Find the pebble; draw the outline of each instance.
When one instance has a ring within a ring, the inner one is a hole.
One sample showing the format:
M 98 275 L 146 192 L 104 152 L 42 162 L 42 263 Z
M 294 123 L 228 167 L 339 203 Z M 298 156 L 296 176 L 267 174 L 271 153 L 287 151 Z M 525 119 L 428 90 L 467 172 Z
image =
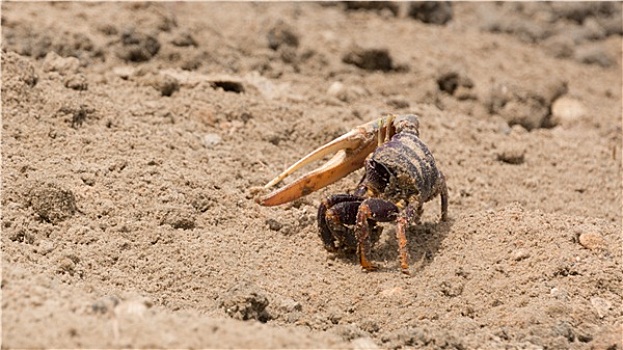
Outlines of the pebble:
M 352 102 L 357 99 L 361 97 L 365 96 L 369 93 L 363 88 L 358 86 L 348 86 L 338 81 L 334 81 L 331 85 L 327 90 L 327 94 L 340 100 L 346 102 Z
M 44 72 L 57 72 L 62 75 L 76 74 L 80 67 L 80 62 L 78 58 L 74 57 L 63 57 L 59 56 L 56 52 L 52 51 L 45 56 L 43 63 L 42 68 Z
M 597 313 L 599 317 L 600 318 L 604 318 L 608 313 L 612 306 L 611 302 L 603 298 L 598 297 L 594 297 L 589 300 Z
M 351 341 L 351 345 L 353 349 L 357 350 L 370 349 L 379 349 L 379 348 L 370 337 L 361 337 L 355 339 Z
M 509 164 L 518 165 L 524 163 L 526 150 L 522 147 L 518 146 L 512 146 L 506 145 L 508 146 L 502 148 L 497 154 L 497 160 Z
M 27 193 L 28 201 L 34 212 L 43 219 L 52 223 L 56 224 L 74 215 L 77 210 L 76 201 L 74 194 L 71 190 L 52 183 L 38 183 Z
M 222 139 L 220 135 L 213 133 L 209 133 L 204 135 L 203 139 L 203 143 L 204 147 L 208 148 L 212 148 L 220 143 Z
M 605 241 L 602 236 L 598 233 L 594 232 L 586 232 L 580 234 L 579 239 L 579 243 L 585 248 L 592 250 L 601 249 L 605 247 Z
M 354 65 L 362 69 L 370 71 L 391 71 L 394 67 L 393 60 L 387 48 L 370 48 L 352 47 L 349 52 L 342 57 L 342 61 L 345 63 Z
M 578 100 L 568 96 L 562 96 L 554 101 L 551 108 L 552 110 L 552 124 L 557 125 L 567 126 L 572 125 L 578 121 L 586 116 L 586 109 L 582 103 Z
M 513 252 L 512 257 L 513 255 L 513 260 L 518 261 L 520 261 L 528 258 L 529 256 L 530 258 L 530 252 L 525 249 L 517 249 Z
M 429 24 L 444 25 L 452 19 L 453 15 L 452 3 L 447 1 L 434 2 L 432 1 L 424 1 L 420 2 L 411 2 L 408 11 L 409 17 Z

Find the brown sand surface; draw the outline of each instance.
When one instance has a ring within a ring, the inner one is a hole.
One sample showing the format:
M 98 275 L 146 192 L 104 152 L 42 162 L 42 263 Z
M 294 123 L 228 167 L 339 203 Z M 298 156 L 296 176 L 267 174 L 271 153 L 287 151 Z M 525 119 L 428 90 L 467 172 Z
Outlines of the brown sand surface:
M 453 3 L 432 8 L 404 3 L 2 3 L 2 348 L 150 347 L 254 348 L 622 349 L 621 128 L 621 3 Z M 361 170 L 320 191 L 279 207 L 260 207 L 252 191 L 316 147 L 385 113 L 418 113 L 422 135 L 447 178 L 450 220 L 439 222 L 439 199 L 426 203 L 422 223 L 408 229 L 411 276 L 400 273 L 394 224 L 388 223 L 370 258 L 380 266 L 379 272 L 363 273 L 354 254 L 326 252 L 318 236 L 315 211 L 324 196 L 352 191 L 363 174 Z

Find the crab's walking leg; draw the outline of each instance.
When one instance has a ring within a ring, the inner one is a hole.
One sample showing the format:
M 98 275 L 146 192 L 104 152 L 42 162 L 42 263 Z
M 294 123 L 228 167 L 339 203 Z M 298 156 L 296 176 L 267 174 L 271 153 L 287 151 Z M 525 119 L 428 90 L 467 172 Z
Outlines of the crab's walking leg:
M 371 252 L 371 239 L 370 235 L 371 231 L 369 220 L 380 222 L 387 222 L 394 221 L 399 211 L 399 208 L 391 202 L 377 198 L 369 198 L 362 202 L 357 213 L 357 227 L 356 231 L 357 243 L 357 251 L 362 268 L 368 271 L 372 271 L 377 268 L 368 260 Z
M 410 274 L 408 268 L 409 270 L 408 258 L 406 233 L 411 222 L 416 224 L 420 222 L 420 218 L 423 212 L 422 203 L 418 202 L 411 202 L 404 211 L 397 219 L 396 237 L 398 242 L 398 252 L 399 254 L 402 272 L 406 274 Z
M 439 172 L 440 177 L 439 178 L 438 183 L 439 181 L 439 188 L 441 200 L 441 219 L 442 221 L 446 221 L 448 216 L 448 192 L 446 182 L 443 173 Z
M 400 216 L 397 220 L 396 235 L 398 243 L 398 249 L 402 272 L 408 274 L 408 269 L 409 268 L 408 261 L 407 246 L 406 231 L 408 227 L 408 220 L 405 216 Z
M 327 198 L 322 201 L 318 209 L 317 217 L 319 232 L 325 248 L 329 251 L 334 251 L 338 248 L 334 245 L 335 238 L 332 230 L 349 230 L 343 225 L 351 225 L 355 224 L 357 210 L 364 198 L 362 197 L 350 194 L 338 194 Z

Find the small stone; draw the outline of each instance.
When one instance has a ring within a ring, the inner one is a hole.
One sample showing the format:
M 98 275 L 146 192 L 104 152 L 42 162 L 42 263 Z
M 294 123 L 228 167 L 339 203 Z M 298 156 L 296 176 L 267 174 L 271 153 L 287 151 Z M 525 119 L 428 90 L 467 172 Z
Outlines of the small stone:
M 554 101 L 551 108 L 552 110 L 551 122 L 555 125 L 571 126 L 586 116 L 586 109 L 582 103 L 578 100 L 568 96 L 562 96 Z
M 150 35 L 133 31 L 135 30 L 130 30 L 122 33 L 120 40 L 121 44 L 116 53 L 118 57 L 126 61 L 133 62 L 143 62 L 148 61 L 159 52 L 161 45 L 157 39 Z
M 191 46 L 196 47 L 198 46 L 197 42 L 191 34 L 186 32 L 181 32 L 183 33 L 179 33 L 172 39 L 171 43 L 175 46 L 182 47 L 186 47 Z
M 386 48 L 364 48 L 354 47 L 342 57 L 342 61 L 345 63 L 354 65 L 362 69 L 370 71 L 382 71 L 386 72 L 391 70 L 394 68 L 393 64 L 393 60 Z
M 43 219 L 54 224 L 58 223 L 74 215 L 77 210 L 75 197 L 72 191 L 62 188 L 56 184 L 48 183 L 41 183 L 36 185 L 28 192 L 29 204 L 37 215 Z
M 286 313 L 291 313 L 298 312 L 302 311 L 302 304 L 299 302 L 290 298 L 284 297 L 280 298 L 275 302 L 276 306 L 281 312 Z
M 387 11 L 394 16 L 398 16 L 400 11 L 399 3 L 394 1 L 343 1 L 347 11 L 348 10 L 361 10 L 376 11 L 380 12 Z
M 82 74 L 75 74 L 68 76 L 64 81 L 65 88 L 66 87 L 75 90 L 80 91 L 84 91 L 88 90 L 88 83 L 86 77 Z
M 497 160 L 509 164 L 518 165 L 524 163 L 525 159 L 525 149 L 518 147 L 506 147 L 497 153 Z
M 409 7 L 408 13 L 409 17 L 425 23 L 441 25 L 445 24 L 452 19 L 453 15 L 452 3 L 448 1 L 420 1 L 416 2 L 412 2 Z
M 190 230 L 195 228 L 196 224 L 196 218 L 192 210 L 185 208 L 171 207 L 163 210 L 160 220 L 160 225 L 169 225 L 176 229 Z
M 351 341 L 351 345 L 353 349 L 357 350 L 372 349 L 379 349 L 379 348 L 370 337 L 361 337 L 355 339 Z
M 112 72 L 116 75 L 122 79 L 126 80 L 130 78 L 135 72 L 135 68 L 127 66 L 119 66 L 121 67 L 117 67 L 113 68 Z
M 74 57 L 63 57 L 59 56 L 56 52 L 50 51 L 46 56 L 43 61 L 42 70 L 45 72 L 57 72 L 62 75 L 75 74 L 78 72 L 80 65 L 78 58 Z
M 590 301 L 599 318 L 604 318 L 609 312 L 612 306 L 612 303 L 605 299 L 600 297 L 594 297 L 590 299 Z
M 521 248 L 515 250 L 512 255 L 513 256 L 513 260 L 518 261 L 520 261 L 528 258 L 530 255 L 529 251 L 525 249 L 521 249 Z
M 401 287 L 392 287 L 394 288 L 390 288 L 382 290 L 379 294 L 384 297 L 389 297 L 387 298 L 395 297 L 403 293 L 403 288 Z
M 267 224 L 270 230 L 275 231 L 280 231 L 283 226 L 280 222 L 274 219 L 271 218 L 266 220 L 266 224 Z
M 220 143 L 222 139 L 220 135 L 213 133 L 209 133 L 204 135 L 203 139 L 203 143 L 204 147 L 209 149 L 212 148 Z
M 258 320 L 264 323 L 270 319 L 270 315 L 266 312 L 266 308 L 270 303 L 264 292 L 258 289 L 254 286 L 247 283 L 242 284 L 234 286 L 220 296 L 219 307 L 225 311 L 232 318 L 245 321 L 248 320 Z
M 603 249 L 605 246 L 605 241 L 602 236 L 598 233 L 594 232 L 586 232 L 580 234 L 578 239 L 580 244 L 585 248 L 590 250 Z
M 44 256 L 53 251 L 55 247 L 53 242 L 48 240 L 41 240 L 38 245 L 37 252 L 42 255 L 44 255 Z
M 299 44 L 299 38 L 292 27 L 282 21 L 278 21 L 269 31 L 267 36 L 268 44 L 271 49 L 276 50 L 280 47 L 285 46 L 296 48 Z
M 362 97 L 367 95 L 368 93 L 364 88 L 356 86 L 346 86 L 345 84 L 336 81 L 331 84 L 327 91 L 327 94 L 345 102 L 352 102 L 358 98 Z
M 180 86 L 179 81 L 173 77 L 166 75 L 162 75 L 157 81 L 156 85 L 154 87 L 160 92 L 162 96 L 171 96 L 175 92 L 179 90 Z
M 327 94 L 336 98 L 341 99 L 340 96 L 344 95 L 345 87 L 346 86 L 342 83 L 337 81 L 333 82 L 327 90 Z

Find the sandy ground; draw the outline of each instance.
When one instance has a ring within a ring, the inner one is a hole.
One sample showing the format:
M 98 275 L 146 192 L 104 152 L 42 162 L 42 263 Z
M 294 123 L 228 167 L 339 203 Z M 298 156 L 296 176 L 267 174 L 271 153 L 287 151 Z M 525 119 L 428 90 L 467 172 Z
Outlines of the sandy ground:
M 56 347 L 346 348 L 515 349 L 622 349 L 621 128 L 621 3 L 456 3 L 430 8 L 402 3 L 159 3 L 2 3 L 2 348 Z M 324 196 L 351 191 L 362 176 L 361 170 L 326 188 L 294 202 L 276 207 L 259 207 L 252 191 L 314 148 L 384 113 L 415 113 L 420 116 L 421 134 L 448 180 L 450 221 L 439 222 L 439 199 L 427 203 L 422 224 L 409 229 L 410 276 L 400 273 L 394 224 L 388 223 L 370 258 L 382 267 L 378 272 L 364 273 L 353 254 L 325 252 L 317 233 L 316 208 Z

